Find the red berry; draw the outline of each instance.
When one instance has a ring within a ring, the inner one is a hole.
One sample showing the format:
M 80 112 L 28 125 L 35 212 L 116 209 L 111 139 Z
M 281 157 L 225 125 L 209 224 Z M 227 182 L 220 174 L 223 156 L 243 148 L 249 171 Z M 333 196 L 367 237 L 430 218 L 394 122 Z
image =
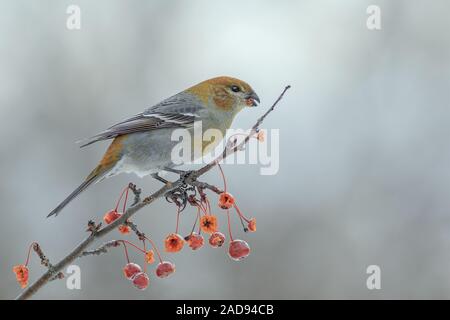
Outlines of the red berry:
M 229 209 L 234 205 L 235 201 L 234 197 L 229 193 L 228 192 L 224 192 L 220 194 L 219 198 L 219 202 L 218 204 L 220 208 L 225 209 Z
M 115 210 L 111 210 L 104 215 L 103 219 L 106 224 L 110 224 L 111 223 L 117 219 L 121 216 L 121 213 L 119 213 Z
M 175 266 L 173 263 L 166 261 L 162 261 L 164 262 L 159 263 L 156 270 L 156 275 L 161 278 L 163 278 L 167 277 L 171 274 L 175 272 Z
M 145 256 L 145 260 L 148 264 L 152 264 L 155 260 L 154 258 L 154 254 L 153 250 L 150 250 L 146 252 Z
M 27 266 L 25 265 L 18 265 L 13 267 L 13 271 L 16 275 L 16 279 L 19 284 L 20 284 L 22 288 L 24 288 L 28 285 L 29 271 Z
M 204 243 L 204 239 L 203 236 L 194 232 L 192 234 L 186 237 L 186 240 L 189 246 L 194 250 L 196 250 L 202 247 Z
M 127 279 L 131 280 L 133 277 L 133 276 L 142 271 L 141 267 L 137 264 L 133 263 L 127 263 L 123 269 L 124 274 Z
M 225 235 L 220 232 L 215 232 L 210 236 L 209 241 L 210 245 L 215 248 L 221 247 L 225 241 Z
M 183 248 L 184 244 L 184 240 L 180 235 L 175 233 L 172 233 L 168 235 L 165 240 L 165 248 L 166 252 L 177 252 L 181 250 Z
M 216 231 L 218 227 L 217 217 L 213 215 L 207 214 L 209 215 L 205 215 L 200 218 L 200 227 L 203 232 L 210 234 Z
M 133 278 L 131 279 L 135 287 L 141 290 L 143 290 L 147 288 L 149 284 L 149 278 L 147 274 L 143 272 L 138 272 L 140 273 L 135 274 Z
M 251 232 L 256 232 L 256 220 L 257 219 L 253 218 L 248 222 L 248 230 Z
M 128 225 L 122 224 L 124 225 L 120 225 L 118 228 L 119 232 L 122 234 L 129 234 L 131 231 L 130 227 Z
M 249 255 L 250 251 L 250 248 L 246 241 L 240 240 L 234 240 L 230 242 L 229 247 L 229 255 L 232 259 L 237 261 L 241 260 L 245 258 Z

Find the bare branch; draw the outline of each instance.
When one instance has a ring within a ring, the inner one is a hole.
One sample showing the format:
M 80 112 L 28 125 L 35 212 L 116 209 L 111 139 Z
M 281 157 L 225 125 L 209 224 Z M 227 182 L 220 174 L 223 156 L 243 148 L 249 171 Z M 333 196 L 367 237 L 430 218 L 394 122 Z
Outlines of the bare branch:
M 98 255 L 109 252 L 108 251 L 108 248 L 120 246 L 120 241 L 116 240 L 112 240 L 105 243 L 96 249 L 92 250 L 88 250 L 81 253 L 80 256 L 81 257 L 87 256 L 90 255 Z

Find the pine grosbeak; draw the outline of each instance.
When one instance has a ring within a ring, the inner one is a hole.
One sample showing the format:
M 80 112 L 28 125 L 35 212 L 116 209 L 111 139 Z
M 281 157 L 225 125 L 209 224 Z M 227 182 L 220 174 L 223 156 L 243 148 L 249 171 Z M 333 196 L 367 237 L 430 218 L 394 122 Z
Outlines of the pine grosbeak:
M 82 184 L 77 188 L 47 216 L 56 215 L 72 200 L 93 183 L 123 172 L 136 174 L 142 177 L 151 173 L 155 178 L 159 178 L 158 173 L 174 166 L 171 157 L 172 148 L 179 142 L 171 140 L 172 133 L 175 129 L 184 128 L 193 131 L 194 124 L 201 120 L 203 132 L 209 129 L 218 129 L 224 137 L 226 130 L 230 127 L 235 115 L 245 107 L 258 105 L 255 101 L 260 102 L 259 98 L 250 86 L 242 80 L 225 76 L 206 80 L 155 105 L 138 114 L 118 123 L 106 130 L 88 139 L 81 147 L 89 145 L 98 141 L 113 139 L 105 154 L 97 166 L 88 176 Z M 207 146 L 202 142 L 202 155 Z M 216 145 L 221 141 L 214 141 Z

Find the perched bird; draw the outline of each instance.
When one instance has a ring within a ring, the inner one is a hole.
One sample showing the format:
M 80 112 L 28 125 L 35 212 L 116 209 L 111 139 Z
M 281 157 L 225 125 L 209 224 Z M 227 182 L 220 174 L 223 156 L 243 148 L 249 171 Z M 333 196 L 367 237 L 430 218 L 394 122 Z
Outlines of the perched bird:
M 237 113 L 245 107 L 254 106 L 260 101 L 258 96 L 247 83 L 238 79 L 224 76 L 214 78 L 204 81 L 161 102 L 143 112 L 122 121 L 86 140 L 81 147 L 100 141 L 109 139 L 113 140 L 98 165 L 87 177 L 81 185 L 77 188 L 47 216 L 56 215 L 71 201 L 92 184 L 105 178 L 113 176 L 123 172 L 136 174 L 141 177 L 150 174 L 161 181 L 158 173 L 175 166 L 171 158 L 172 149 L 178 142 L 171 139 L 174 129 L 185 128 L 191 133 L 194 129 L 194 123 L 201 121 L 201 127 L 203 132 L 209 129 L 219 129 L 223 137 Z M 200 156 L 220 141 L 205 143 L 202 140 Z M 199 153 L 193 152 L 193 156 Z

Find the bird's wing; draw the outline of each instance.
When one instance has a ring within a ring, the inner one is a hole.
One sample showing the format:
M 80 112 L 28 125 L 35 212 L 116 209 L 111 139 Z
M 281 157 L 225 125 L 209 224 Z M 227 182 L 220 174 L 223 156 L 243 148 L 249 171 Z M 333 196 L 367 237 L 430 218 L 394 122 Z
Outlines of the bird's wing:
M 202 107 L 199 101 L 196 100 L 188 95 L 181 93 L 167 99 L 141 113 L 120 122 L 114 125 L 92 137 L 85 140 L 81 141 L 83 147 L 102 140 L 111 139 L 121 135 L 133 133 L 160 129 L 163 128 L 185 128 L 192 127 L 195 121 L 199 119 Z

